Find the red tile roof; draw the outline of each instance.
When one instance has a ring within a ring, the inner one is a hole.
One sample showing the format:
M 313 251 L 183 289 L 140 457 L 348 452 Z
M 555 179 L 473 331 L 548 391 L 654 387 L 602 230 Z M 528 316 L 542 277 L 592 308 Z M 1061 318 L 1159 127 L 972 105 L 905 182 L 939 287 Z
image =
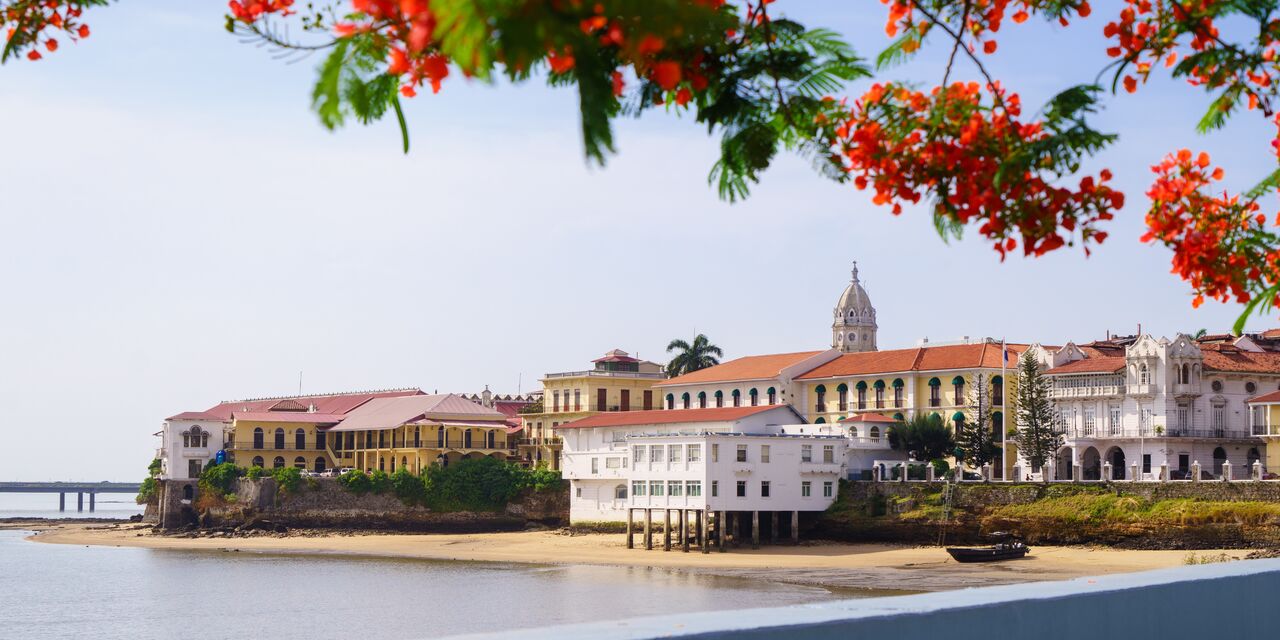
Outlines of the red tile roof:
M 211 421 L 226 422 L 227 418 L 208 412 L 185 412 L 166 418 L 166 421 L 182 420 L 197 421 Z
M 333 414 L 313 412 L 283 411 L 259 411 L 241 412 L 237 411 L 232 413 L 232 418 L 238 421 L 273 422 L 313 424 L 336 424 L 346 416 L 339 414 Z
M 1280 338 L 1280 328 L 1275 329 L 1271 329 L 1265 330 L 1261 333 L 1262 338 L 1271 339 Z
M 1280 374 L 1280 353 L 1272 352 L 1246 352 L 1233 348 L 1216 350 L 1206 349 L 1201 345 L 1205 369 L 1228 372 L 1261 373 L 1275 373 Z
M 923 346 L 905 349 L 846 354 L 801 375 L 797 379 L 815 379 L 912 371 L 930 371 L 975 368 L 1001 368 L 1001 344 L 984 342 L 979 344 Z M 1017 358 L 1029 347 L 1024 344 L 1008 344 L 1010 369 L 1015 367 Z
M 1088 373 L 1113 373 L 1123 370 L 1125 366 L 1125 358 L 1121 356 L 1098 356 L 1070 362 L 1048 370 L 1046 374 L 1051 375 Z
M 864 414 L 858 414 L 847 418 L 843 418 L 838 422 L 853 423 L 896 423 L 900 421 L 892 417 L 876 413 L 866 413 Z
M 1249 403 L 1280 403 L 1280 391 L 1276 391 L 1252 398 L 1247 401 Z
M 335 394 L 279 397 L 238 401 L 224 401 L 206 412 L 228 420 L 233 412 L 265 412 L 287 400 L 293 400 L 307 408 L 314 404 L 316 413 L 344 414 L 373 398 L 386 397 L 396 397 L 425 394 L 419 389 L 402 389 L 398 390 L 341 393 Z
M 823 352 L 821 351 L 802 352 L 741 357 L 718 365 L 687 374 L 658 383 L 654 386 L 659 387 L 686 384 L 724 382 L 764 379 L 775 377 L 784 369 Z
M 631 426 L 653 424 L 666 424 L 712 422 L 729 422 L 769 411 L 784 410 L 792 414 L 789 418 L 799 421 L 799 417 L 789 405 L 765 405 L 752 407 L 740 407 L 612 412 L 601 413 L 557 426 L 552 429 L 564 429 L 598 427 Z

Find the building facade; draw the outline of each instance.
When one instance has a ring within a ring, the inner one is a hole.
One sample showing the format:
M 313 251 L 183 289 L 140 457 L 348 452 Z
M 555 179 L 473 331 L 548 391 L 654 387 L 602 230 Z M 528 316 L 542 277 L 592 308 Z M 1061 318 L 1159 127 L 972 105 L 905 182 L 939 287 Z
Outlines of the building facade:
M 481 405 L 455 394 L 436 394 L 374 399 L 353 410 L 326 432 L 334 456 L 346 466 L 367 471 L 380 470 L 391 474 L 402 468 L 419 475 L 430 465 L 447 466 L 464 459 L 486 457 L 507 461 L 515 457 L 514 441 L 508 440 L 507 418 L 502 412 Z
M 545 464 L 549 469 L 561 469 L 562 441 L 553 430 L 562 424 L 600 413 L 611 412 L 645 411 L 660 408 L 653 385 L 667 379 L 662 366 L 656 363 L 635 358 L 620 349 L 614 349 L 592 362 L 592 369 L 547 374 L 542 378 L 541 411 L 522 413 L 518 449 L 521 462 L 533 466 Z
M 218 452 L 224 449 L 231 425 L 229 420 L 208 412 L 186 412 L 168 417 L 158 435 L 161 439 L 161 445 L 155 455 L 161 462 L 160 478 L 167 480 L 186 480 L 199 478 L 204 468 L 216 460 Z

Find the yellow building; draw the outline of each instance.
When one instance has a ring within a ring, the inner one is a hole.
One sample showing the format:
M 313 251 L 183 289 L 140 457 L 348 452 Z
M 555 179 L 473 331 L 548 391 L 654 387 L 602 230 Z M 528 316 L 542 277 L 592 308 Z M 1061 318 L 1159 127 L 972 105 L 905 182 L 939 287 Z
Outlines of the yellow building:
M 328 429 L 330 446 L 345 466 L 367 471 L 380 470 L 391 473 L 404 468 L 416 474 L 433 464 L 445 466 L 463 459 L 485 457 L 508 460 L 514 452 L 507 435 L 506 416 L 494 409 L 482 406 L 455 394 L 440 394 L 374 399 L 352 411 L 339 423 Z
M 661 403 L 652 387 L 666 378 L 661 365 L 632 357 L 622 350 L 614 349 L 593 362 L 593 369 L 546 374 L 542 379 L 542 411 L 523 414 L 519 452 L 522 461 L 531 465 L 545 464 L 552 469 L 560 469 L 561 439 L 551 431 L 561 424 L 603 412 L 649 410 L 660 408 Z
M 1280 391 L 1276 391 L 1253 398 L 1247 401 L 1249 408 L 1250 431 L 1253 436 L 1261 437 L 1266 444 L 1266 456 L 1265 465 L 1268 470 L 1280 470 Z
M 975 424 L 978 408 L 974 386 L 980 379 L 985 387 L 987 422 L 997 445 L 1003 442 L 1007 429 L 1014 424 L 1014 389 L 1004 383 L 1004 378 L 1016 379 L 1016 361 L 1027 345 L 1007 345 L 1007 363 L 1003 373 L 1001 342 L 984 340 L 979 342 L 944 345 L 922 345 L 914 348 L 844 354 L 795 377 L 797 407 L 811 423 L 835 423 L 863 414 L 881 414 L 902 421 L 928 413 L 936 414 L 958 431 L 967 424 Z M 1009 452 L 1005 459 L 1005 471 L 1010 474 L 1017 457 L 1013 442 L 1008 442 Z M 858 426 L 851 426 L 850 436 L 868 436 L 872 434 L 852 432 Z M 1000 478 L 999 464 L 995 475 Z

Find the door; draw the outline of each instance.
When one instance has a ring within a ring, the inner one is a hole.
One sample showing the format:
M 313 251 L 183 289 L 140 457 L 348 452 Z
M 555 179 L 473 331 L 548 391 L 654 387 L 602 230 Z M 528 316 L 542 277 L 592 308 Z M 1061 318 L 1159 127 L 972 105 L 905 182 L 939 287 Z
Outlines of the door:
M 645 390 L 643 393 L 643 409 L 647 411 L 652 409 L 653 394 L 651 390 Z
M 626 389 L 621 390 L 620 403 L 620 411 L 629 411 L 629 397 L 630 391 Z
M 608 411 L 607 402 L 607 389 L 603 388 L 597 389 L 597 411 Z
M 188 478 L 199 478 L 201 474 L 202 461 L 198 460 L 189 460 Z

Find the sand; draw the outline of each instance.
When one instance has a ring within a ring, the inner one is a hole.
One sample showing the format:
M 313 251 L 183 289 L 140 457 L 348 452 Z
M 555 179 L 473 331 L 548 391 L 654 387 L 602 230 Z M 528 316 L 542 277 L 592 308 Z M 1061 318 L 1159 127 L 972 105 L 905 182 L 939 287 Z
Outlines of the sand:
M 445 560 L 656 567 L 719 575 L 846 588 L 923 592 L 1131 572 L 1183 565 L 1189 552 L 1073 547 L 1035 547 L 1026 559 L 992 564 L 959 564 L 950 559 L 943 548 L 815 542 L 789 545 L 732 548 L 728 552 L 662 551 L 660 538 L 654 551 L 625 548 L 625 536 L 618 534 L 575 534 L 553 531 L 471 534 L 330 534 L 311 532 L 229 538 L 156 535 L 147 526 L 134 524 L 47 523 L 9 523 L 3 527 L 36 530 L 29 539 L 45 543 L 249 553 L 333 555 Z M 1245 550 L 1195 551 L 1196 556 L 1243 557 Z

